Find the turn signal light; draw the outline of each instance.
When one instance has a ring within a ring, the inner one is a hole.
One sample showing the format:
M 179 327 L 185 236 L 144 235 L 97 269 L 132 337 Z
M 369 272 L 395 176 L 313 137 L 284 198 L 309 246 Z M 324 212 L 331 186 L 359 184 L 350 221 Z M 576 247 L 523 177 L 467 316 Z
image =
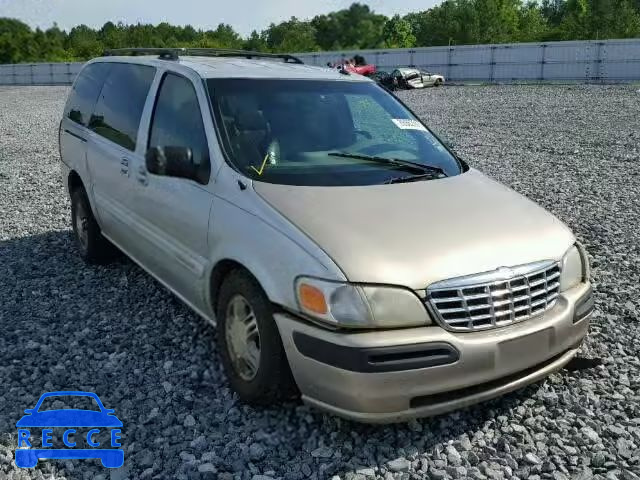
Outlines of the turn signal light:
M 317 314 L 324 315 L 328 312 L 328 308 L 326 302 L 323 292 L 318 288 L 304 283 L 299 286 L 298 295 L 301 307 L 306 310 Z

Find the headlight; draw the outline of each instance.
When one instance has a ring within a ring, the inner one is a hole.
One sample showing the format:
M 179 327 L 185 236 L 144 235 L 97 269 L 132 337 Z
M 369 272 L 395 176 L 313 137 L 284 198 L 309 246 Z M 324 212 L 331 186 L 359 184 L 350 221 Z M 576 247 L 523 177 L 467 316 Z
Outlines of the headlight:
M 559 290 L 564 291 L 577 285 L 587 278 L 588 274 L 588 262 L 585 251 L 577 244 L 569 249 L 562 259 L 561 268 L 562 273 L 561 273 Z
M 333 325 L 341 327 L 364 328 L 387 328 L 425 325 L 430 323 L 426 309 L 417 296 L 409 290 L 401 288 L 359 285 L 323 280 L 307 277 L 299 277 L 295 283 L 295 288 L 298 304 L 301 312 L 309 316 Z

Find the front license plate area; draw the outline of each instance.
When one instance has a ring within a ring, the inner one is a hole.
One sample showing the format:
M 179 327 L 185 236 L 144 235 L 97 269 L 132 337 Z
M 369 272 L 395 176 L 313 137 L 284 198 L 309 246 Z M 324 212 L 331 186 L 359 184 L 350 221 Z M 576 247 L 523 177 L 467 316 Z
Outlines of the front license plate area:
M 502 342 L 499 345 L 499 364 L 504 366 L 512 371 L 523 369 L 536 365 L 553 356 L 552 348 L 553 332 L 553 328 L 547 328 L 547 329 L 524 336 Z

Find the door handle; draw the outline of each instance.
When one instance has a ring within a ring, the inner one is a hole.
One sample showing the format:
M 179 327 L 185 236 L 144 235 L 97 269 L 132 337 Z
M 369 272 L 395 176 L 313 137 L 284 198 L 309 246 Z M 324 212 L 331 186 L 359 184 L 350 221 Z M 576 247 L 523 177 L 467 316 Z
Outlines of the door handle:
M 128 176 L 129 174 L 129 164 L 128 159 L 124 158 L 122 159 L 121 160 L 121 165 L 120 174 Z
M 141 165 L 138 169 L 136 177 L 139 183 L 146 186 L 148 183 L 148 178 L 147 171 L 145 167 Z

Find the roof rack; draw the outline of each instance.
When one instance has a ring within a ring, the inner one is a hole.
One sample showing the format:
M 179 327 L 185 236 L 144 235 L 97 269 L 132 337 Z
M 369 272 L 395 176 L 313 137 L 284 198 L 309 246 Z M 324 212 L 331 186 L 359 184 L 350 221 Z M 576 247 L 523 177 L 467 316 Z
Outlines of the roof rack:
M 279 54 L 231 49 L 199 48 L 121 48 L 117 49 L 104 50 L 103 56 L 114 56 L 118 55 L 125 56 L 150 55 L 158 55 L 160 59 L 167 60 L 178 60 L 180 56 L 197 56 L 220 57 L 240 57 L 249 59 L 256 58 L 263 58 L 280 59 L 287 63 L 303 64 L 302 60 L 294 56 L 287 54 Z

